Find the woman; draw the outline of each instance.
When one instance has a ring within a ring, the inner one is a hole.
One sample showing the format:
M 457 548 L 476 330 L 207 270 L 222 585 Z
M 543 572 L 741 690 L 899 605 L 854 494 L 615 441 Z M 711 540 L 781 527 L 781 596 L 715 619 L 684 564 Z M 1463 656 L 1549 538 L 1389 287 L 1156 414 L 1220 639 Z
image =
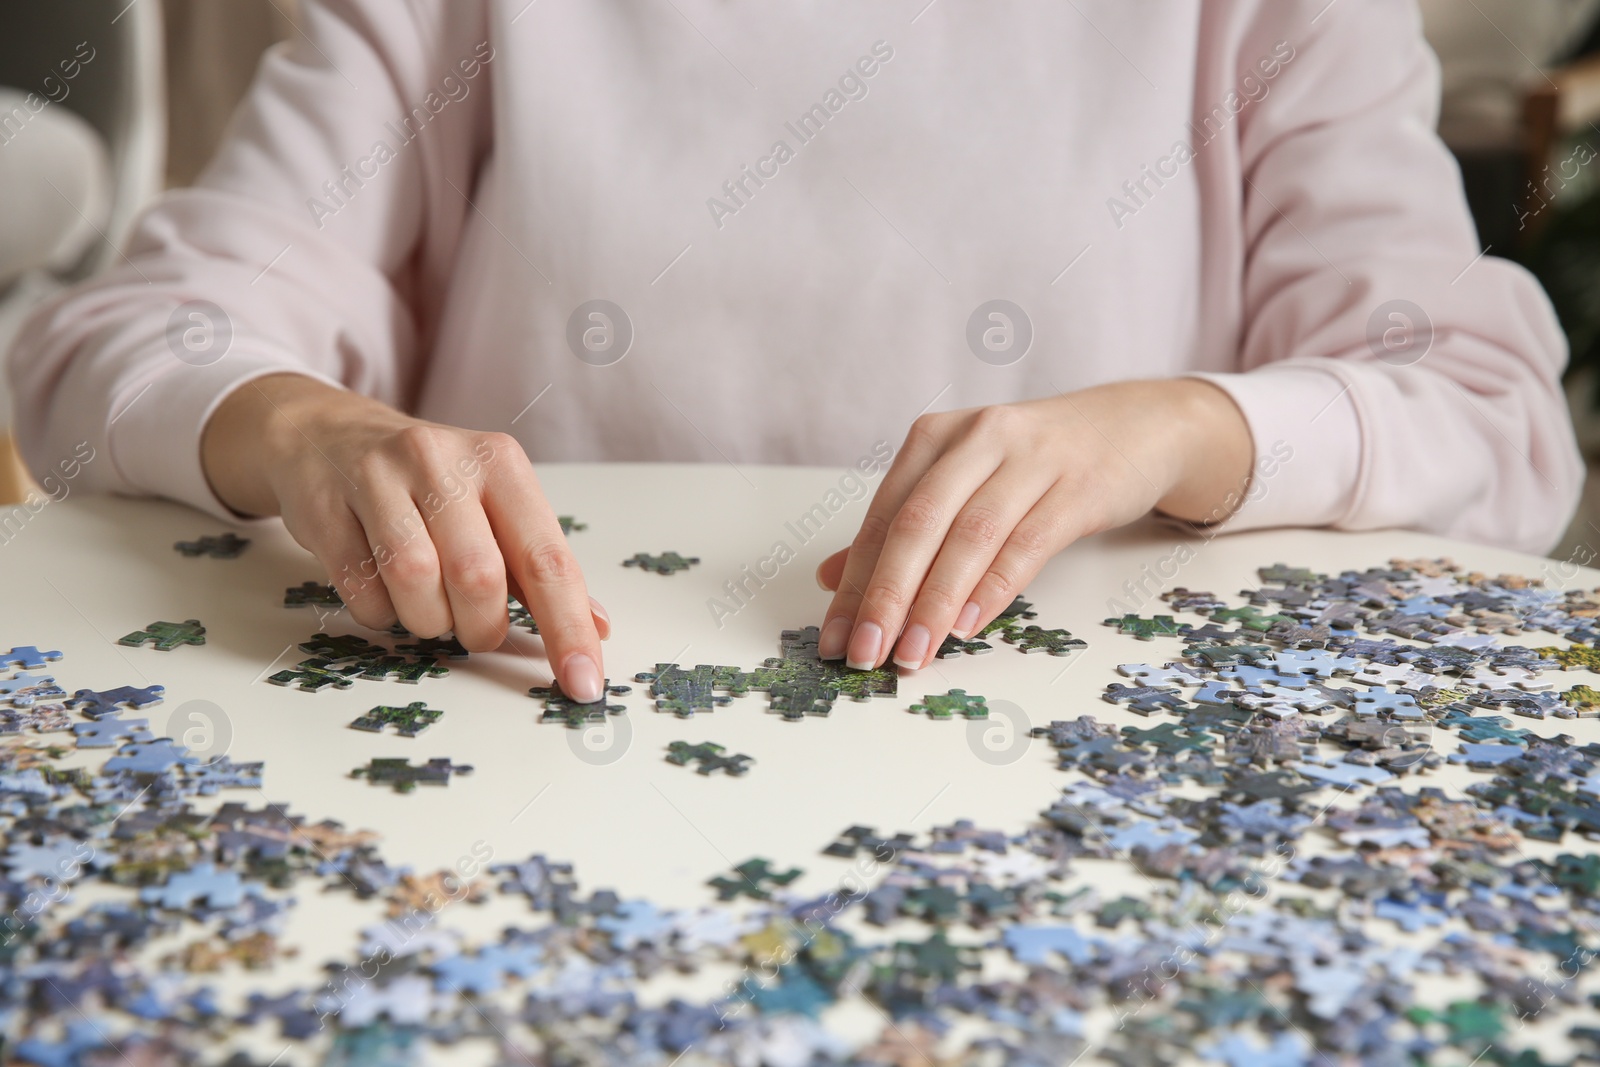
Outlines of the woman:
M 1051 555 L 1081 536 L 1158 511 L 1229 531 L 1277 525 L 1414 528 L 1535 550 L 1551 546 L 1574 508 L 1582 472 L 1558 384 L 1566 350 L 1547 301 L 1526 272 L 1480 253 L 1451 158 L 1433 133 L 1438 78 L 1413 6 L 1388 0 L 1202 0 L 1144 5 L 824 2 L 790 10 L 705 0 L 565 4 L 530 0 L 333 0 L 305 5 L 303 35 L 265 62 L 223 148 L 196 187 L 172 192 L 143 219 L 123 265 L 39 312 L 11 358 L 24 451 L 41 471 L 86 439 L 108 457 L 81 476 L 108 491 L 165 495 L 225 516 L 277 514 L 338 581 L 356 620 L 493 648 L 505 636 L 507 588 L 532 608 L 563 687 L 582 701 L 600 696 L 605 612 L 591 600 L 527 459 L 858 463 L 880 438 L 903 441 L 851 546 L 818 571 L 833 597 L 819 651 L 858 666 L 926 666 L 944 634 L 970 635 L 999 613 Z

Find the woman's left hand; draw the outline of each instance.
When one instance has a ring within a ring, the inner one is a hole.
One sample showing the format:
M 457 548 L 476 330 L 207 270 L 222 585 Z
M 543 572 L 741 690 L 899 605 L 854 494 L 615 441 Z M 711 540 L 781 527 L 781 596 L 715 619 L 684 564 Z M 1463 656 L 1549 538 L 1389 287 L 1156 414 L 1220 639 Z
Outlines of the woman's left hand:
M 818 582 L 835 593 L 820 634 L 818 654 L 864 670 L 882 665 L 891 655 L 898 666 L 917 669 L 930 663 L 947 633 L 966 639 L 1000 614 L 1054 554 L 1084 536 L 1136 520 L 1154 508 L 1191 521 L 1221 521 L 1244 495 L 1253 459 L 1251 435 L 1241 413 L 1224 391 L 1200 379 L 1122 382 L 1034 401 L 925 415 L 914 421 L 851 546 L 822 562 Z

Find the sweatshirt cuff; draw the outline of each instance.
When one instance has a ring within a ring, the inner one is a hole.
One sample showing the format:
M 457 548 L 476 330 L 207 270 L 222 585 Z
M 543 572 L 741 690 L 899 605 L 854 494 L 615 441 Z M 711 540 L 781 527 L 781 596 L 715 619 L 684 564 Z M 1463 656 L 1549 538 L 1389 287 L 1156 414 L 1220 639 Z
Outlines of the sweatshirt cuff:
M 1204 380 L 1227 392 L 1244 416 L 1253 438 L 1254 462 L 1249 481 L 1242 491 L 1231 493 L 1216 522 L 1207 526 L 1212 534 L 1275 527 L 1322 527 L 1336 525 L 1352 512 L 1358 495 L 1362 450 L 1361 426 L 1352 385 L 1331 370 L 1302 364 L 1278 363 L 1242 373 L 1196 373 L 1184 376 Z
M 110 414 L 108 444 L 112 460 L 127 483 L 139 491 L 188 504 L 223 521 L 238 523 L 250 519 L 235 512 L 218 498 L 204 474 L 200 447 L 203 430 L 218 405 L 236 389 L 268 374 L 297 373 L 342 389 L 342 383 L 317 373 L 283 355 L 235 352 L 206 367 L 186 367 L 170 370 L 154 380 L 145 391 L 120 401 Z

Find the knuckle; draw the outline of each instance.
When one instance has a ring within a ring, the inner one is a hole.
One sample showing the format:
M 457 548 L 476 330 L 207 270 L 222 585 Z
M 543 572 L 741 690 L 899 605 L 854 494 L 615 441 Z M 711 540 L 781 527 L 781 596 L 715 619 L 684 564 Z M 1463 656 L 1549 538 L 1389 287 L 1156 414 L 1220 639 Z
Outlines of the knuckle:
M 575 558 L 564 545 L 553 542 L 548 542 L 530 546 L 523 551 L 523 559 L 525 570 L 531 580 L 537 585 L 564 584 L 575 578 L 578 572 Z
M 936 532 L 943 527 L 943 513 L 937 502 L 925 494 L 919 493 L 913 495 L 906 500 L 897 513 L 893 522 L 893 527 L 896 532 L 911 534 L 923 534 Z
M 970 506 L 959 513 L 952 527 L 952 533 L 958 538 L 980 548 L 988 548 L 998 543 L 1003 533 L 1002 522 L 999 514 L 986 506 L 976 505 Z
M 917 607 L 919 611 L 925 610 L 937 616 L 954 616 L 966 602 L 967 597 L 947 582 L 931 580 L 924 584 L 917 598 Z
M 453 433 L 444 428 L 428 425 L 412 425 L 397 432 L 397 443 L 402 455 L 413 464 L 428 469 L 447 465 L 451 449 Z
M 475 452 L 480 460 L 485 466 L 502 467 L 526 458 L 520 442 L 514 437 L 504 432 L 492 431 L 479 434 L 475 441 Z
M 1016 408 L 1006 405 L 996 405 L 979 409 L 973 424 L 976 432 L 983 435 L 996 436 L 1003 436 L 1010 433 L 1017 427 L 1022 416 Z
M 493 595 L 503 583 L 503 568 L 498 561 L 481 554 L 474 554 L 455 557 L 446 570 L 446 579 L 470 599 L 482 599 Z
M 410 546 L 405 546 L 392 552 L 382 568 L 388 579 L 402 586 L 416 586 L 436 581 L 438 574 L 436 558 L 432 554 Z
M 1022 570 L 1009 561 L 997 559 L 986 572 L 980 584 L 998 602 L 1007 601 L 1022 591 L 1023 580 Z
M 873 582 L 868 585 L 863 595 L 864 604 L 878 614 L 884 616 L 898 616 L 906 606 L 909 598 L 901 588 L 888 582 Z
M 886 542 L 891 524 L 880 514 L 869 514 L 864 518 L 853 543 L 853 548 L 873 552 L 881 548 Z
M 1050 555 L 1053 541 L 1050 531 L 1035 523 L 1025 522 L 1013 529 L 1007 541 L 1008 547 L 1016 553 L 1026 562 L 1033 563 L 1041 561 Z
M 909 427 L 904 441 L 902 452 L 915 454 L 936 449 L 941 436 L 940 429 L 941 423 L 939 414 L 925 414 L 916 418 Z

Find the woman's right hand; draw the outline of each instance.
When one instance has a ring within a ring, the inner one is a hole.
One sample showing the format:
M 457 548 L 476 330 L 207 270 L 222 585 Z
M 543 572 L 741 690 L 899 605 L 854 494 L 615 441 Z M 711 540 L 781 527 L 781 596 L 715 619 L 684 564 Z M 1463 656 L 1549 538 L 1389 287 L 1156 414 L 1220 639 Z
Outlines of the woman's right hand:
M 357 622 L 382 630 L 398 621 L 419 638 L 451 632 L 471 652 L 498 648 L 508 632 L 507 592 L 531 610 L 562 689 L 579 702 L 601 698 L 604 674 L 599 641 L 610 633 L 605 609 L 587 595 L 582 574 L 522 447 L 511 435 L 460 429 L 411 418 L 379 402 L 298 374 L 279 374 L 250 381 L 226 397 L 208 421 L 201 444 L 204 472 L 221 501 L 245 516 L 281 515 L 291 536 L 319 559 Z

